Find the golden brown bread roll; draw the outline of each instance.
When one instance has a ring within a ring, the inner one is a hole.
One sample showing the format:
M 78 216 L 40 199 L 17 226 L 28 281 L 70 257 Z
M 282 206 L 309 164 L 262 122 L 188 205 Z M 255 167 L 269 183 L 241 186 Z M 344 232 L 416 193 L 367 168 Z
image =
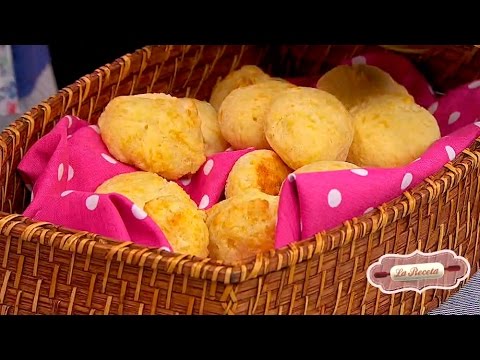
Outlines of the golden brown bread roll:
M 201 123 L 201 129 L 203 137 L 205 149 L 205 154 L 207 157 L 216 153 L 223 152 L 230 146 L 225 139 L 224 139 L 220 130 L 217 111 L 214 109 L 212 105 L 205 101 L 195 100 L 194 101 L 197 107 L 197 108 Z
M 177 183 L 173 182 L 169 182 L 161 190 L 157 197 L 146 203 L 145 207 L 145 211 L 159 226 L 170 243 L 175 252 L 203 257 L 208 257 L 208 252 L 209 236 L 208 229 L 206 225 L 206 215 L 204 211 L 198 209 L 197 206 Z
M 354 123 L 355 133 L 348 157 L 348 161 L 356 164 L 361 167 L 396 167 L 405 165 L 417 159 L 433 143 L 440 138 L 440 132 L 436 119 L 427 110 L 403 97 L 392 95 L 385 95 L 372 98 L 356 107 L 352 108 L 351 112 L 354 117 Z
M 337 97 L 348 110 L 373 96 L 388 94 L 394 94 L 408 98 L 413 102 L 413 97 L 411 97 L 405 87 L 397 83 L 389 74 L 377 67 L 363 64 L 358 64 L 354 65 L 341 65 L 334 68 L 323 75 L 317 82 L 317 88 L 328 92 Z
M 209 247 L 210 256 L 214 259 L 223 260 L 229 263 L 240 261 L 261 252 L 274 248 L 276 222 L 278 207 L 278 196 L 274 196 L 268 195 L 257 190 L 250 190 L 243 193 L 220 202 L 215 205 L 207 211 L 207 224 L 209 231 L 210 242 Z
M 296 174 L 301 173 L 319 172 L 352 169 L 359 168 L 356 165 L 348 162 L 338 161 L 318 161 L 320 162 L 315 162 L 304 166 L 300 168 L 295 171 Z
M 99 118 L 98 123 L 103 140 L 112 155 L 119 160 L 127 164 L 133 165 L 142 170 L 156 173 L 170 180 L 175 180 L 185 175 L 195 173 L 206 160 L 201 129 L 201 123 L 197 108 L 193 100 L 180 99 L 164 94 L 143 94 L 139 96 L 120 96 L 111 100 Z
M 196 205 L 180 186 L 174 182 L 169 182 L 157 175 L 149 172 L 138 171 L 130 173 L 118 175 L 106 181 L 97 188 L 96 192 L 100 194 L 115 193 L 121 194 L 130 200 L 140 209 L 144 211 L 159 226 L 175 252 L 203 257 L 208 257 L 208 230 L 205 222 L 206 218 L 205 212 L 198 209 Z
M 314 88 L 300 87 L 284 90 L 273 102 L 267 114 L 265 124 L 265 135 L 272 148 L 291 169 L 297 169 L 305 165 L 318 161 L 326 161 L 331 160 L 342 161 L 346 159 L 353 137 L 353 121 L 350 114 L 339 100 L 329 93 Z
M 192 101 L 195 103 L 201 123 L 201 130 L 203 137 L 205 150 L 205 154 L 207 157 L 216 153 L 225 151 L 229 146 L 229 145 L 222 136 L 218 122 L 218 116 L 217 112 L 210 103 L 196 99 L 190 98 L 179 98 L 182 99 L 186 99 L 187 102 Z M 135 95 L 137 97 L 141 97 L 151 99 L 170 99 L 174 98 L 170 94 L 156 93 L 147 93 Z
M 270 79 L 270 76 L 263 72 L 261 69 L 254 65 L 246 65 L 232 72 L 223 79 L 218 82 L 213 89 L 209 102 L 218 112 L 222 102 L 230 93 L 232 91 L 238 88 L 262 82 Z
M 234 90 L 226 97 L 221 106 L 219 112 L 219 125 L 224 138 L 231 144 L 233 149 L 243 149 L 251 147 L 258 149 L 270 149 L 270 146 L 265 137 L 264 129 L 265 117 L 270 107 L 272 102 L 284 90 L 295 86 L 287 82 L 275 80 L 268 80 L 260 83 L 239 88 Z
M 227 198 L 241 194 L 247 190 L 252 189 L 256 189 L 264 193 L 271 195 L 278 195 L 282 184 L 285 179 L 291 171 L 283 162 L 277 154 L 270 150 L 255 150 L 244 155 L 238 159 L 229 174 L 226 185 L 225 194 Z
M 157 197 L 160 190 L 167 184 L 167 180 L 153 173 L 141 171 L 136 171 L 136 172 L 121 174 L 107 180 L 94 191 L 99 194 L 118 193 L 128 198 L 140 208 L 143 209 L 147 202 Z

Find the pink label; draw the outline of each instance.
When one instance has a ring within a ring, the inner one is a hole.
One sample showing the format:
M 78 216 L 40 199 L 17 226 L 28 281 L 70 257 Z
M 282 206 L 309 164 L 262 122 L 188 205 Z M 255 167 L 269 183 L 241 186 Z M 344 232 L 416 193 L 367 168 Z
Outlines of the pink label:
M 376 262 L 369 266 L 367 273 L 367 278 L 370 284 L 380 289 L 383 293 L 390 294 L 406 291 L 415 291 L 419 293 L 429 289 L 453 289 L 459 286 L 460 282 L 464 280 L 469 276 L 471 269 L 469 262 L 464 257 L 458 256 L 451 250 L 443 250 L 430 253 L 425 253 L 417 250 L 408 255 L 388 254 L 384 255 Z

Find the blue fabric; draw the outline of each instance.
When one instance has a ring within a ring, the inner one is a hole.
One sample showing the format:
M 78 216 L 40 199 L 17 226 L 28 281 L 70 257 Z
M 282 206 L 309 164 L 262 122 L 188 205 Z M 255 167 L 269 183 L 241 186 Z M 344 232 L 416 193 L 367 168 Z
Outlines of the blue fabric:
M 452 296 L 438 308 L 429 313 L 429 315 L 480 315 L 480 273 L 476 273 L 463 288 L 462 288 L 453 296 Z
M 27 111 L 33 106 L 53 95 L 58 91 L 57 86 L 50 59 L 50 53 L 47 45 L 0 45 L 0 129 L 6 126 L 21 114 Z
M 11 46 L 7 45 L 0 45 L 0 116 L 8 116 L 17 113 L 18 109 L 18 104 L 17 85 L 15 80 L 13 59 Z
M 12 45 L 12 51 L 18 96 L 21 98 L 29 95 L 35 87 L 36 81 L 39 75 L 50 62 L 50 55 L 47 45 Z

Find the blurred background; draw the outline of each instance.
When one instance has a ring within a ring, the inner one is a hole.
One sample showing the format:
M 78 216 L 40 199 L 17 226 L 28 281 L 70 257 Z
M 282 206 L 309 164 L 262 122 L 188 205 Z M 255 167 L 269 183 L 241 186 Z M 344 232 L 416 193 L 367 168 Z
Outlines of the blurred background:
M 97 68 L 145 45 L 141 43 L 131 43 L 127 44 L 103 46 L 90 44 L 80 45 L 0 45 L 0 127 L 3 128 L 32 107 L 55 93 L 60 89 L 72 83 L 82 76 L 92 72 Z

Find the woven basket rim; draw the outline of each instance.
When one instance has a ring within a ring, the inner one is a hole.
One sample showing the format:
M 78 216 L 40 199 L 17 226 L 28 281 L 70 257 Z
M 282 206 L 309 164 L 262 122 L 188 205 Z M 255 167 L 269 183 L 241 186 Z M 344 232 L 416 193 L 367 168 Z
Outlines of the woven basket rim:
M 440 194 L 448 191 L 466 176 L 468 170 L 473 171 L 480 162 L 480 136 L 465 150 L 435 174 L 402 195 L 379 207 L 374 211 L 359 218 L 350 219 L 330 230 L 321 232 L 310 238 L 296 242 L 282 248 L 262 253 L 239 264 L 225 264 L 221 261 L 199 258 L 186 254 L 178 254 L 134 244 L 130 242 L 120 242 L 110 238 L 87 232 L 74 230 L 44 222 L 38 222 L 18 214 L 0 213 L 0 230 L 4 236 L 15 235 L 24 241 L 38 242 L 75 253 L 82 253 L 85 249 L 95 248 L 98 252 L 92 256 L 99 258 L 99 253 L 107 260 L 113 259 L 124 260 L 129 264 L 154 268 L 162 267 L 169 273 L 184 274 L 195 278 L 206 279 L 227 284 L 233 284 L 283 269 L 307 260 L 315 254 L 322 254 L 354 241 L 359 236 L 363 237 L 409 215 L 415 208 L 415 204 L 426 199 L 430 202 L 437 198 Z M 39 112 L 50 112 L 50 104 L 63 94 L 82 89 L 86 83 L 83 79 L 93 79 L 123 67 L 127 58 L 142 57 L 148 56 L 152 48 L 159 45 L 149 45 L 130 53 L 128 53 L 82 77 L 70 85 L 63 88 L 43 102 L 33 107 L 3 130 L 0 135 L 0 166 L 10 166 L 5 159 L 8 143 L 13 142 L 14 149 L 20 135 L 20 131 L 26 129 L 30 135 L 29 121 Z

